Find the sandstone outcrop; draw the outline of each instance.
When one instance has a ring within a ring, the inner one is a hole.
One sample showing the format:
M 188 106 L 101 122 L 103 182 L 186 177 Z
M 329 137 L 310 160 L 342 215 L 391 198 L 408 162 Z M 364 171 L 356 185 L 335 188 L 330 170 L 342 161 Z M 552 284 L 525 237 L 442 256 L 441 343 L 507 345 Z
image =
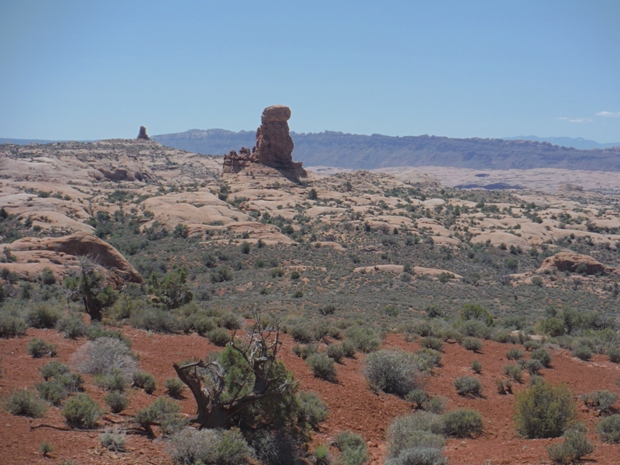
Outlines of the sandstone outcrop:
M 139 134 L 137 137 L 138 140 L 150 140 L 150 138 L 148 135 L 146 131 L 146 127 L 140 125 Z
M 50 268 L 59 278 L 74 271 L 79 264 L 78 258 L 82 256 L 90 258 L 98 265 L 107 270 L 109 278 L 118 284 L 129 282 L 142 283 L 143 279 L 138 272 L 114 247 L 93 235 L 81 232 L 61 237 L 36 238 L 30 237 L 17 240 L 7 246 L 18 261 L 3 266 L 26 278 L 37 277 L 44 268 Z
M 607 267 L 590 256 L 566 251 L 568 252 L 561 252 L 545 259 L 537 272 L 542 273 L 549 271 L 564 271 L 584 273 L 588 275 L 601 274 L 610 274 L 615 272 L 615 268 Z
M 238 154 L 234 149 L 224 157 L 223 174 L 237 173 L 241 171 L 262 165 L 278 170 L 281 174 L 290 179 L 297 179 L 308 176 L 301 162 L 293 162 L 292 155 L 294 144 L 290 136 L 288 122 L 291 115 L 291 109 L 282 105 L 276 105 L 265 108 L 261 118 L 261 124 L 256 133 L 256 145 L 251 152 L 248 148 L 242 147 Z

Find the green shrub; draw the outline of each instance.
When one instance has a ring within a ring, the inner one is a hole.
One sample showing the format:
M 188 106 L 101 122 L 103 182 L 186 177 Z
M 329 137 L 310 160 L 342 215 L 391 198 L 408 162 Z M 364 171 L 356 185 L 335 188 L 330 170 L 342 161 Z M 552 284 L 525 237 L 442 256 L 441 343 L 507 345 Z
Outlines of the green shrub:
M 156 382 L 155 377 L 151 374 L 147 372 L 141 371 L 134 371 L 132 377 L 133 375 L 133 386 L 135 387 L 144 389 L 147 394 L 151 394 L 155 391 L 156 387 Z
M 447 460 L 442 456 L 442 449 L 445 442 L 441 435 L 445 426 L 442 417 L 433 413 L 423 412 L 416 412 L 414 414 L 398 417 L 391 424 L 388 431 L 388 460 L 384 463 L 395 465 L 442 465 L 447 464 Z
M 5 313 L 0 313 L 0 338 L 9 338 L 21 336 L 25 334 L 27 329 L 27 324 L 23 319 L 16 316 Z
M 615 414 L 610 416 L 603 418 L 598 422 L 596 428 L 599 435 L 602 441 L 607 443 L 616 444 L 620 443 L 620 414 Z
M 91 397 L 87 394 L 83 393 L 69 399 L 65 404 L 62 410 L 62 413 L 66 420 L 68 425 L 73 428 L 88 429 L 95 427 L 97 421 L 101 414 L 99 407 Z
M 532 386 L 516 395 L 516 427 L 520 435 L 527 438 L 549 438 L 561 436 L 576 417 L 576 409 L 572 393 L 565 385 L 552 385 L 544 382 Z
M 237 330 L 241 328 L 241 321 L 239 317 L 231 312 L 227 312 L 220 318 L 219 325 L 224 328 L 230 330 Z
M 46 267 L 42 270 L 41 277 L 41 282 L 45 285 L 52 285 L 56 283 L 56 279 L 51 269 Z
M 298 416 L 301 422 L 304 422 L 316 429 L 321 422 L 325 421 L 328 415 L 328 408 L 327 406 L 316 393 L 308 391 L 302 391 L 297 394 L 297 400 L 299 407 L 299 411 Z
M 47 380 L 51 378 L 57 378 L 61 375 L 69 373 L 69 367 L 63 363 L 62 363 L 57 360 L 53 360 L 47 363 L 40 368 L 39 369 L 44 380 L 48 381 Z
M 87 329 L 85 324 L 81 316 L 73 314 L 68 314 L 59 319 L 56 324 L 56 329 L 61 333 L 67 338 L 74 340 L 85 335 Z
M 343 358 L 345 354 L 344 351 L 342 344 L 330 344 L 327 349 L 327 353 L 328 357 L 332 358 L 335 362 L 340 363 Z
M 303 346 L 297 345 L 293 346 L 293 352 L 296 356 L 300 357 L 305 360 L 311 355 L 317 353 L 318 349 L 318 345 L 316 344 L 301 345 Z
M 145 307 L 147 308 L 142 308 L 135 312 L 133 312 L 130 318 L 130 322 L 133 327 L 159 333 L 167 334 L 176 332 L 178 328 L 178 324 L 173 314 L 162 309 Z
M 5 410 L 11 414 L 36 418 L 44 417 L 47 410 L 47 405 L 45 401 L 37 396 L 33 391 L 27 389 L 13 390 L 4 400 L 3 402 Z
M 193 428 L 186 428 L 174 434 L 170 439 L 170 452 L 174 461 L 180 465 L 194 465 L 198 464 L 211 465 L 244 465 L 248 464 L 248 458 L 252 456 L 252 451 L 241 433 L 237 429 L 227 430 L 219 430 L 209 429 L 197 430 Z
M 62 311 L 59 309 L 47 303 L 43 302 L 34 304 L 27 312 L 26 321 L 28 325 L 34 328 L 53 328 L 62 315 Z
M 556 337 L 561 336 L 565 334 L 565 329 L 563 321 L 557 318 L 553 317 L 552 318 L 544 319 L 539 322 L 539 327 L 541 332 L 552 337 Z
M 336 306 L 332 305 L 333 304 L 329 304 L 324 306 L 319 307 L 318 311 L 321 315 L 326 316 L 334 314 L 336 310 Z
M 471 369 L 477 374 L 480 374 L 482 370 L 482 365 L 480 361 L 476 360 L 474 360 L 471 365 Z
M 303 297 L 304 294 L 303 293 L 301 290 L 296 290 L 292 295 L 293 298 L 299 298 Z
M 512 384 L 511 380 L 506 380 L 496 379 L 495 381 L 497 388 L 498 394 L 502 395 L 511 394 L 512 394 Z
M 523 358 L 524 357 L 524 353 L 519 349 L 515 347 L 509 349 L 506 354 L 506 358 L 509 360 L 513 360 L 517 361 Z
M 505 365 L 504 368 L 504 374 L 509 377 L 514 381 L 521 383 L 522 381 L 522 370 L 520 366 L 518 365 Z
M 226 329 L 222 328 L 215 328 L 207 333 L 207 339 L 213 344 L 217 346 L 223 347 L 231 341 L 231 338 L 229 333 Z
M 447 402 L 447 398 L 440 396 L 434 396 L 429 398 L 427 402 L 423 405 L 424 410 L 428 412 L 438 414 L 438 415 L 443 413 L 445 409 Z
M 442 450 L 435 448 L 418 447 L 401 451 L 397 457 L 391 458 L 385 461 L 385 465 L 447 465 L 449 462 L 447 458 L 443 456 Z
M 306 326 L 302 325 L 294 325 L 288 329 L 288 332 L 293 339 L 297 342 L 306 344 L 312 342 L 314 338 L 310 330 Z
M 190 325 L 189 329 L 192 329 L 198 333 L 199 335 L 204 336 L 210 331 L 216 328 L 218 326 L 213 319 L 203 314 L 198 314 L 189 319 L 190 321 Z
M 269 273 L 272 278 L 280 277 L 284 276 L 284 271 L 280 268 L 272 268 Z
M 552 356 L 547 350 L 540 348 L 532 351 L 531 358 L 531 359 L 540 361 L 543 366 L 543 367 L 548 368 L 551 366 Z
M 451 411 L 443 415 L 444 425 L 444 433 L 448 436 L 460 438 L 473 437 L 477 437 L 482 433 L 483 425 L 482 417 L 479 412 L 468 409 L 461 409 L 457 410 Z
M 592 357 L 592 352 L 591 348 L 585 345 L 578 345 L 573 351 L 573 355 L 578 358 L 584 361 L 589 361 Z
M 414 358 L 409 354 L 404 352 L 388 350 L 381 350 L 370 354 L 366 358 L 364 372 L 369 385 L 372 388 L 403 397 L 413 390 L 421 386 L 424 376 Z
M 27 349 L 30 354 L 33 358 L 40 358 L 45 356 L 52 357 L 56 357 L 56 345 L 51 343 L 47 343 L 39 338 L 33 338 L 28 342 Z
M 40 396 L 47 401 L 56 406 L 60 405 L 63 400 L 68 396 L 68 392 L 66 388 L 62 382 L 56 379 L 45 381 L 37 384 L 36 388 L 39 392 Z
M 407 323 L 405 327 L 405 332 L 409 334 L 425 337 L 432 336 L 433 332 L 431 325 L 428 321 L 422 320 L 414 320 Z
M 470 320 L 459 323 L 458 329 L 464 336 L 468 337 L 472 337 L 484 339 L 489 339 L 491 335 L 491 331 L 490 327 L 483 322 L 478 320 Z
M 116 414 L 121 412 L 126 409 L 129 404 L 129 400 L 127 398 L 122 392 L 118 391 L 112 391 L 104 396 L 104 400 L 110 408 L 111 412 Z
M 55 447 L 45 441 L 40 445 L 39 449 L 43 457 L 49 457 L 49 455 L 55 448 Z
M 348 328 L 345 332 L 347 338 L 352 341 L 358 351 L 365 353 L 369 353 L 379 349 L 381 342 L 380 338 L 372 328 L 359 326 L 353 326 Z
M 492 326 L 494 323 L 494 319 L 488 310 L 479 305 L 469 303 L 464 305 L 464 307 L 460 313 L 460 319 L 463 321 L 468 321 L 475 320 L 483 322 L 487 326 Z
M 524 347 L 526 351 L 534 351 L 542 348 L 542 346 L 541 342 L 533 340 L 527 340 L 523 343 L 523 347 Z
M 344 431 L 335 437 L 335 444 L 341 453 L 337 463 L 340 465 L 362 465 L 368 461 L 368 456 L 366 442 L 363 436 L 349 431 Z
M 118 452 L 125 452 L 125 434 L 117 428 L 113 430 L 108 430 L 104 433 L 100 434 L 99 439 L 101 445 L 111 451 Z
M 166 389 L 168 395 L 173 398 L 178 399 L 182 397 L 183 390 L 185 389 L 185 385 L 180 379 L 176 378 L 169 378 L 164 381 L 164 386 Z
M 211 272 L 211 283 L 223 283 L 227 281 L 233 281 L 233 276 L 232 271 L 226 266 L 218 266 L 215 271 Z
M 344 356 L 348 358 L 355 358 L 356 350 L 357 350 L 356 346 L 354 342 L 349 340 L 344 340 L 341 345 L 344 353 Z
M 478 353 L 482 347 L 482 343 L 479 339 L 471 338 L 465 338 L 462 343 L 462 346 L 467 350 L 474 351 L 472 352 Z
M 620 363 L 620 349 L 619 349 L 615 347 L 611 347 L 608 351 L 608 355 L 609 359 L 612 363 Z
M 337 377 L 336 371 L 333 360 L 322 353 L 317 353 L 308 357 L 306 360 L 307 363 L 313 372 L 314 376 L 328 381 L 335 382 Z
M 127 389 L 128 385 L 128 376 L 119 369 L 114 367 L 109 373 L 95 376 L 95 383 L 100 387 L 108 391 L 116 391 L 123 392 Z
M 440 352 L 443 348 L 443 342 L 441 339 L 434 337 L 427 337 L 420 340 L 420 344 L 422 347 L 432 349 Z
M 581 463 L 581 459 L 585 456 L 591 454 L 594 450 L 593 444 L 589 441 L 584 433 L 579 431 L 569 430 L 564 435 L 564 439 L 562 443 L 554 444 L 546 448 L 550 458 L 555 463 L 565 465 L 577 463 Z
M 420 388 L 417 388 L 412 390 L 407 394 L 405 398 L 408 402 L 412 402 L 415 408 L 420 409 L 426 404 L 429 398 L 425 390 Z
M 599 414 L 603 413 L 612 407 L 618 399 L 618 394 L 605 390 L 598 390 L 591 393 L 587 393 L 582 396 L 583 401 L 587 407 L 595 409 L 599 412 Z
M 425 349 L 420 350 L 413 355 L 413 357 L 418 366 L 420 370 L 426 373 L 431 372 L 434 367 L 440 366 L 441 362 L 441 354 L 433 349 Z
M 531 376 L 537 375 L 543 367 L 542 363 L 538 360 L 534 359 L 530 360 L 527 360 L 524 365 L 525 368 Z
M 174 434 L 184 426 L 185 422 L 179 415 L 181 408 L 177 402 L 164 397 L 158 397 L 155 401 L 148 406 L 137 411 L 134 418 L 135 422 L 139 424 L 152 436 L 151 424 L 158 423 L 166 435 Z
M 462 396 L 482 396 L 482 385 L 479 379 L 474 377 L 465 376 L 463 377 L 457 377 L 454 382 L 454 385 L 458 394 Z

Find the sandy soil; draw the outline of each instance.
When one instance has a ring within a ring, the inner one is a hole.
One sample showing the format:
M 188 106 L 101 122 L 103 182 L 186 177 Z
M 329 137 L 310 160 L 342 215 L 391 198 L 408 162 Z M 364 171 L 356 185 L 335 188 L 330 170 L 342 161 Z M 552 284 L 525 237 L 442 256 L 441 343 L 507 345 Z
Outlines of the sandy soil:
M 454 464 L 519 464 L 550 463 L 544 447 L 559 440 L 527 440 L 519 438 L 514 429 L 513 417 L 514 395 L 500 396 L 495 389 L 495 379 L 502 375 L 509 345 L 486 341 L 480 354 L 474 354 L 455 344 L 445 344 L 441 368 L 436 368 L 428 381 L 427 389 L 431 394 L 445 396 L 448 400 L 447 409 L 472 408 L 482 412 L 485 426 L 481 437 L 474 439 L 452 439 L 447 442 L 446 453 Z M 372 464 L 383 463 L 386 448 L 385 435 L 391 421 L 397 416 L 412 411 L 408 403 L 394 396 L 375 393 L 369 389 L 363 375 L 363 354 L 338 366 L 338 382 L 331 383 L 313 377 L 305 362 L 292 354 L 292 341 L 285 336 L 281 358 L 300 382 L 301 389 L 316 391 L 329 406 L 330 414 L 314 437 L 314 444 L 327 443 L 345 429 L 363 434 L 367 441 Z M 30 430 L 39 425 L 65 426 L 58 408 L 51 407 L 44 419 L 31 419 L 0 412 L 0 455 L 2 464 L 48 464 L 71 459 L 80 464 L 134 463 L 139 464 L 172 464 L 163 442 L 133 435 L 126 437 L 127 453 L 111 453 L 99 445 L 99 431 L 63 431 L 46 427 Z M 155 374 L 159 386 L 153 396 L 135 390 L 130 393 L 130 408 L 122 415 L 105 414 L 99 421 L 101 429 L 113 423 L 120 423 L 164 393 L 163 384 L 166 378 L 174 376 L 172 362 L 198 356 L 202 357 L 217 348 L 196 334 L 188 336 L 151 334 L 130 328 L 123 328 L 123 333 L 132 340 L 132 349 L 139 354 L 139 368 Z M 0 397 L 4 397 L 14 388 L 32 387 L 41 380 L 38 369 L 50 359 L 31 359 L 26 350 L 28 340 L 34 336 L 58 344 L 58 360 L 69 364 L 74 351 L 86 341 L 68 341 L 54 331 L 28 329 L 26 337 L 0 340 L 0 353 L 3 376 L 0 380 Z M 620 374 L 620 366 L 611 363 L 601 356 L 595 356 L 591 362 L 583 362 L 572 357 L 565 350 L 555 350 L 552 368 L 541 371 L 546 380 L 555 383 L 566 383 L 577 396 L 599 389 L 618 391 L 615 381 Z M 596 446 L 591 462 L 603 465 L 620 463 L 620 448 L 603 444 L 593 432 L 597 417 L 578 401 L 580 419 L 588 426 L 589 436 Z M 484 398 L 465 398 L 457 395 L 452 383 L 457 376 L 472 375 L 470 364 L 475 359 L 481 361 L 483 368 L 480 377 L 484 387 Z M 419 349 L 418 343 L 405 341 L 402 335 L 392 334 L 384 342 L 384 347 L 413 351 Z M 103 392 L 87 377 L 87 391 L 103 406 Z M 39 447 L 44 440 L 56 447 L 49 459 L 40 456 Z M 182 403 L 184 414 L 193 415 L 195 406 L 189 393 Z M 529 380 L 526 373 L 522 385 L 514 384 L 514 391 L 518 392 L 526 387 Z

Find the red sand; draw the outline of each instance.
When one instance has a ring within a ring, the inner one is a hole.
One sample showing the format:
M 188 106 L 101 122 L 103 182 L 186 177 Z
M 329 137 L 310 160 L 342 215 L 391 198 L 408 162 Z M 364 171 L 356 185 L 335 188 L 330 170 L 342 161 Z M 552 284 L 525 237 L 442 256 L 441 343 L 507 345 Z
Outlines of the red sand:
M 511 363 L 504 357 L 511 345 L 485 341 L 481 354 L 474 354 L 455 344 L 445 344 L 441 367 L 435 369 L 426 387 L 430 394 L 448 397 L 447 410 L 465 407 L 480 411 L 484 419 L 484 433 L 477 439 L 452 439 L 447 442 L 446 452 L 453 465 L 545 464 L 550 462 L 544 447 L 559 440 L 528 440 L 519 438 L 515 432 L 513 418 L 514 395 L 498 395 L 494 379 L 502 376 L 504 364 Z M 0 412 L 0 464 L 56 464 L 64 460 L 72 460 L 80 464 L 172 464 L 163 442 L 136 435 L 126 435 L 126 453 L 112 453 L 99 445 L 99 432 L 64 431 L 48 428 L 29 430 L 31 426 L 44 424 L 65 427 L 59 408 L 51 407 L 44 419 L 31 419 Z M 331 383 L 313 377 L 305 362 L 292 354 L 292 341 L 285 336 L 281 357 L 288 368 L 292 370 L 302 389 L 316 391 L 328 405 L 330 414 L 314 437 L 314 444 L 327 443 L 341 431 L 346 429 L 363 434 L 367 441 L 372 464 L 383 463 L 386 448 L 385 433 L 394 416 L 411 412 L 411 405 L 395 396 L 374 393 L 369 389 L 362 373 L 363 355 L 354 360 L 346 359 L 342 365 L 337 365 L 338 383 Z M 121 422 L 165 392 L 163 386 L 165 379 L 175 376 L 172 363 L 195 357 L 204 357 L 208 352 L 219 349 L 195 334 L 189 336 L 149 334 L 143 331 L 125 327 L 122 332 L 132 340 L 132 349 L 139 354 L 140 369 L 153 373 L 157 379 L 158 389 L 153 396 L 131 389 L 129 409 L 121 415 L 106 414 L 99 421 L 102 430 L 113 422 Z M 58 346 L 58 360 L 69 364 L 72 355 L 85 340 L 72 341 L 65 339 L 55 331 L 29 329 L 25 337 L 13 339 L 0 339 L 0 365 L 4 371 L 0 382 L 0 397 L 4 397 L 14 388 L 32 387 L 43 379 L 37 369 L 51 359 L 34 359 L 27 353 L 26 346 L 30 337 L 39 337 Z M 620 374 L 620 366 L 611 363 L 602 356 L 595 356 L 591 362 L 583 362 L 572 357 L 566 351 L 560 350 L 553 354 L 552 368 L 541 371 L 545 379 L 553 383 L 566 382 L 576 396 L 599 389 L 619 392 L 615 382 Z M 596 451 L 587 459 L 602 465 L 620 464 L 620 447 L 602 443 L 596 434 L 594 426 L 598 418 L 578 401 L 580 419 L 586 423 Z M 457 376 L 474 375 L 469 366 L 475 358 L 482 363 L 483 398 L 465 398 L 457 395 L 452 383 Z M 418 344 L 406 342 L 401 335 L 389 335 L 383 348 L 398 348 L 409 351 L 420 349 Z M 86 376 L 86 390 L 103 406 L 103 392 Z M 196 406 L 188 391 L 182 403 L 185 414 L 193 415 Z M 55 447 L 49 458 L 43 458 L 38 448 L 44 440 Z M 523 384 L 513 384 L 514 391 L 518 392 L 527 386 L 530 377 L 524 372 Z

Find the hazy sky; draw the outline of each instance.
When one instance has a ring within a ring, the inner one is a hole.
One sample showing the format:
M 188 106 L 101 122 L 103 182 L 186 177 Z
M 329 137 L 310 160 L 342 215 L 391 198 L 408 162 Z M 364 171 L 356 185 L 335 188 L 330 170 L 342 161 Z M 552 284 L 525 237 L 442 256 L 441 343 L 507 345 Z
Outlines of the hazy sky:
M 416 135 L 425 134 L 458 137 L 497 137 L 523 135 L 585 137 L 602 142 L 620 142 L 620 1 L 616 0 L 460 0 L 346 1 L 296 0 L 276 1 L 0 0 L 0 137 L 58 139 L 134 138 L 140 125 L 146 125 L 150 134 L 181 132 L 193 128 L 256 129 L 264 106 L 279 103 L 292 107 L 291 130 L 298 132 L 340 131 L 359 134 Z

